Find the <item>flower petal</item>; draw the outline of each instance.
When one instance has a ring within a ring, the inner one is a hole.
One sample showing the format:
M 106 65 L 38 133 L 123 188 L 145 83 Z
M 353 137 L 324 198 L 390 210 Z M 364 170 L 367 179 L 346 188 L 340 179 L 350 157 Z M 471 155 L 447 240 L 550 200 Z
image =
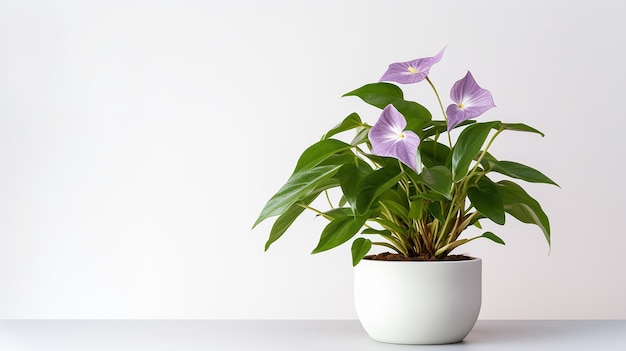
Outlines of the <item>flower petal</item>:
M 378 120 L 372 127 L 369 132 L 369 139 L 372 145 L 372 153 L 379 156 L 390 157 L 394 157 L 417 172 L 417 148 L 420 142 L 419 137 L 413 132 L 405 129 L 407 123 L 404 117 L 392 104 L 386 106 Z
M 450 96 L 455 103 L 448 106 L 446 112 L 448 120 L 448 130 L 450 130 L 465 120 L 477 117 L 491 108 L 495 106 L 491 93 L 487 90 L 480 87 L 474 79 L 470 71 L 468 71 L 465 77 L 456 82 L 451 89 Z
M 380 81 L 390 81 L 405 84 L 416 83 L 425 79 L 428 74 L 430 69 L 435 63 L 439 62 L 445 50 L 445 46 L 438 54 L 433 57 L 421 58 L 410 61 L 394 63 L 390 64 L 388 69 L 381 78 Z

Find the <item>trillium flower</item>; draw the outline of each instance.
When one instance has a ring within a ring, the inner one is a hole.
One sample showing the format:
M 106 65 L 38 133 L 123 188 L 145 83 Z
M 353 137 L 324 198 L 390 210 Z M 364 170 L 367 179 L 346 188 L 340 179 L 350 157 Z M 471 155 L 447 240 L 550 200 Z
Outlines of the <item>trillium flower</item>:
M 379 156 L 389 156 L 397 159 L 417 172 L 417 148 L 420 142 L 419 137 L 413 132 L 409 130 L 405 130 L 407 123 L 404 117 L 392 104 L 386 106 L 378 120 L 372 127 L 369 132 L 369 139 L 372 145 L 372 153 Z
M 450 94 L 451 98 L 455 103 L 448 106 L 446 112 L 448 120 L 448 131 L 451 130 L 460 123 L 464 121 L 478 116 L 495 106 L 491 93 L 487 90 L 480 87 L 473 78 L 472 74 L 468 71 L 465 77 L 455 83 L 452 88 Z
M 425 79 L 428 74 L 430 69 L 435 63 L 439 62 L 445 49 L 445 46 L 438 54 L 433 57 L 415 59 L 411 61 L 394 63 L 390 64 L 387 70 L 380 79 L 380 81 L 390 81 L 405 84 L 416 83 Z

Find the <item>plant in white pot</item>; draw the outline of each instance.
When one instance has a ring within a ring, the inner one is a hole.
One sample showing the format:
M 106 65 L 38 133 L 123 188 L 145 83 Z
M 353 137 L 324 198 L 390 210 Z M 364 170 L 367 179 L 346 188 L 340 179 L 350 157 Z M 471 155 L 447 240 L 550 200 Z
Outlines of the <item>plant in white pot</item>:
M 488 152 L 492 143 L 502 132 L 527 132 L 544 135 L 526 124 L 497 121 L 479 122 L 472 120 L 495 106 L 490 92 L 480 87 L 469 72 L 452 86 L 450 94 L 452 102 L 446 108 L 428 74 L 432 66 L 441 60 L 444 49 L 435 56 L 391 64 L 379 82 L 365 85 L 344 95 L 357 97 L 383 111 L 373 125 L 364 122 L 357 113 L 352 113 L 303 152 L 286 184 L 267 203 L 253 226 L 268 218 L 278 216 L 271 229 L 265 249 L 282 236 L 291 225 L 307 209 L 328 220 L 313 253 L 323 252 L 352 240 L 352 262 L 355 267 L 355 303 L 360 322 L 371 337 L 382 342 L 417 344 L 434 344 L 459 342 L 470 332 L 478 317 L 481 301 L 481 262 L 479 258 L 451 254 L 458 246 L 483 237 L 504 245 L 500 236 L 488 231 L 474 237 L 462 237 L 464 230 L 471 226 L 481 228 L 480 220 L 489 220 L 503 226 L 506 213 L 523 222 L 538 225 L 550 244 L 550 228 L 548 219 L 538 202 L 511 178 L 528 182 L 557 184 L 537 170 L 516 162 L 500 160 Z M 401 88 L 389 82 L 404 84 L 427 81 L 438 99 L 441 119 L 434 120 L 429 110 L 416 102 L 405 99 Z M 356 133 L 348 142 L 335 137 L 349 131 Z M 391 251 L 369 255 L 372 246 L 380 246 Z M 320 209 L 318 204 L 326 202 L 329 208 Z M 494 173 L 499 174 L 499 182 L 491 178 Z

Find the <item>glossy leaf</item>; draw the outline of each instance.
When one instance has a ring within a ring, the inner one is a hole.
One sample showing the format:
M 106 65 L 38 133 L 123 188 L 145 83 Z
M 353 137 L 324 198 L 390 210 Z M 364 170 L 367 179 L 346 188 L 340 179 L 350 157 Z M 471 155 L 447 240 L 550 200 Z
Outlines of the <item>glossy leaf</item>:
M 365 234 L 374 234 L 378 235 L 385 236 L 391 235 L 391 232 L 388 230 L 381 230 L 370 228 L 366 228 L 360 233 Z
M 345 196 L 342 195 L 340 199 L 338 205 L 339 203 L 339 207 L 344 207 L 347 203 L 348 205 L 348 202 Z
M 452 183 L 452 176 L 450 171 L 448 168 L 441 166 L 436 166 L 424 169 L 420 176 L 424 183 L 430 187 L 434 191 L 442 195 L 449 200 L 453 199 L 451 193 Z
M 329 178 L 318 183 L 318 184 L 308 197 L 292 205 L 277 218 L 271 229 L 270 234 L 265 246 L 265 250 L 267 251 L 272 243 L 281 237 L 305 209 L 306 208 L 300 205 L 308 205 L 319 196 L 320 193 L 329 189 L 339 186 L 339 184 L 337 180 L 333 178 Z
M 406 195 L 406 194 L 402 195 L 404 189 L 400 188 L 401 187 L 397 187 L 394 189 L 389 189 L 383 192 L 379 198 L 379 201 L 392 202 L 398 202 L 396 203 L 401 204 L 405 203 Z
M 395 198 L 393 199 L 400 204 L 408 204 L 409 200 L 408 195 L 406 191 L 403 187 L 397 187 L 396 186 L 395 191 L 391 190 L 389 192 L 394 194 Z M 410 172 L 406 172 L 408 176 L 408 174 Z
M 351 148 L 352 146 L 336 139 L 325 139 L 314 144 L 307 148 L 300 157 L 295 168 L 294 173 L 312 168 L 331 156 L 340 152 Z
M 480 229 L 482 229 L 482 225 L 480 224 L 479 219 L 476 218 L 472 220 L 471 225 L 472 225 Z
M 469 188 L 467 194 L 470 200 L 476 209 L 478 211 L 486 217 L 498 224 L 503 225 L 505 222 L 505 214 L 503 202 L 499 194 L 497 186 L 487 178 L 483 177 L 474 187 Z
M 447 166 L 450 153 L 450 150 L 448 146 L 432 140 L 423 140 L 418 147 L 421 157 L 423 165 L 428 168 L 436 166 Z
M 355 267 L 361 260 L 369 251 L 373 245 L 369 239 L 362 238 L 358 238 L 353 241 L 351 249 L 352 257 L 352 263 Z
M 550 226 L 548 218 L 538 202 L 524 191 L 521 187 L 513 182 L 504 180 L 496 183 L 498 191 L 503 201 L 505 211 L 524 223 L 534 224 L 540 227 L 546 239 L 550 244 Z
M 372 168 L 366 162 L 359 162 L 358 164 L 352 163 L 346 164 L 341 167 L 335 176 L 340 182 L 342 191 L 345 198 L 353 209 L 356 209 L 357 197 L 360 191 L 359 185 L 362 179 L 369 174 L 373 172 Z
M 432 216 L 441 222 L 445 222 L 441 205 L 439 202 L 433 202 L 428 205 L 428 209 Z
M 486 172 L 490 171 L 491 167 L 491 165 L 498 162 L 497 159 L 488 152 L 487 151 L 480 162 L 481 166 L 483 167 Z
M 407 229 L 401 226 L 394 222 L 382 217 L 378 217 L 380 218 L 376 218 L 376 222 L 382 226 L 387 230 L 396 234 L 404 236 L 407 236 Z
M 541 183 L 552 184 L 557 186 L 559 185 L 539 171 L 531 167 L 518 163 L 510 161 L 498 161 L 492 158 L 487 161 L 489 167 L 488 169 L 508 176 L 514 178 L 534 183 Z M 480 162 L 484 164 L 486 162 Z
M 421 219 L 423 214 L 424 214 L 425 206 L 424 201 L 420 199 L 416 199 L 411 201 L 410 204 L 409 214 L 409 218 L 417 220 Z
M 433 191 L 427 191 L 425 192 L 419 193 L 413 196 L 412 195 L 412 200 L 415 199 L 422 199 L 430 201 L 443 201 L 446 199 L 442 195 L 437 193 Z
M 430 112 L 424 107 L 416 102 L 404 100 L 402 90 L 398 86 L 388 83 L 380 82 L 365 85 L 342 96 L 356 96 L 360 98 L 365 102 L 371 105 L 382 109 L 391 103 L 406 119 L 410 125 L 412 119 L 420 121 L 428 121 L 432 118 Z
M 355 146 L 367 141 L 368 141 L 368 136 L 369 130 L 370 128 L 363 127 L 359 127 L 355 136 L 351 141 L 350 144 Z
M 489 239 L 499 244 L 504 245 L 505 245 L 505 242 L 499 237 L 495 234 L 491 232 L 484 232 L 486 233 L 482 234 L 482 237 Z
M 542 136 L 542 138 L 545 134 L 536 129 L 525 124 L 519 123 L 506 123 L 498 122 L 498 126 L 495 128 L 501 128 L 507 130 L 515 131 L 528 132 L 538 134 Z
M 357 197 L 357 204 L 356 208 L 358 214 L 363 214 L 367 212 L 372 204 L 376 199 L 379 196 L 386 190 L 397 184 L 397 183 L 404 174 L 399 168 L 391 166 L 381 168 L 366 176 L 359 184 L 360 191 Z
M 467 243 L 468 242 L 472 240 L 470 239 L 459 239 L 446 245 L 440 248 L 435 252 L 435 256 L 439 257 L 443 257 L 449 253 L 455 248 L 462 245 Z
M 408 222 L 409 218 L 409 213 L 407 207 L 397 202 L 393 201 L 381 201 L 382 205 L 385 208 L 394 215 L 399 218 L 405 221 L 406 222 Z
M 470 164 L 478 155 L 490 131 L 498 122 L 488 122 L 486 123 L 475 123 L 465 128 L 461 133 L 453 149 L 451 158 L 454 181 L 457 182 L 464 178 L 468 173 Z
M 419 131 L 418 135 L 423 139 L 433 136 L 437 135 L 441 135 L 447 132 L 448 127 L 446 121 L 430 121 L 423 124 L 423 129 Z M 455 128 L 459 128 L 477 122 L 474 120 L 466 120 L 456 126 Z
M 352 113 L 344 119 L 340 124 L 334 127 L 326 133 L 323 137 L 323 139 L 327 139 L 336 134 L 349 130 L 356 128 L 362 125 L 362 121 L 357 113 Z
M 350 96 L 357 96 L 367 103 L 382 109 L 388 105 L 390 99 L 404 99 L 404 95 L 401 88 L 394 84 L 382 82 L 367 84 L 350 92 L 344 94 L 343 97 Z
M 355 162 L 355 154 L 349 150 L 345 150 L 335 154 L 331 155 L 319 163 L 316 167 L 332 165 L 337 166 L 346 164 L 350 164 Z
M 353 212 L 350 208 L 341 207 L 339 208 L 332 208 L 331 210 L 324 212 L 324 217 L 327 218 L 332 221 L 332 220 L 343 217 L 351 217 L 354 215 Z
M 270 233 L 269 237 L 265 245 L 265 251 L 267 251 L 271 245 L 273 243 L 280 238 L 299 216 L 303 212 L 305 208 L 296 203 L 292 205 L 283 213 L 277 218 L 272 227 Z M 307 205 L 311 203 L 320 193 L 317 193 L 303 200 L 302 203 Z
M 315 189 L 319 183 L 335 175 L 341 166 L 330 165 L 328 166 L 321 166 L 294 173 L 272 198 L 266 203 L 254 225 L 253 228 L 267 218 L 281 214 L 292 206 L 296 202 L 309 196 L 311 191 Z
M 326 226 L 322 232 L 318 245 L 312 252 L 312 254 L 319 253 L 336 247 L 351 239 L 361 228 L 364 225 L 367 218 L 366 216 L 346 216 L 344 217 L 340 217 L 333 220 Z

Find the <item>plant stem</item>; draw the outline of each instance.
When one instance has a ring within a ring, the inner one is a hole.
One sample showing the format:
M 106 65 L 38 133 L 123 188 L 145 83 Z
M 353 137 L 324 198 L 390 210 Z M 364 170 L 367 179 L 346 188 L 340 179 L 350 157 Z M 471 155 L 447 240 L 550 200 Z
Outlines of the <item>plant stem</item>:
M 334 208 L 334 205 L 333 205 L 329 195 L 328 190 L 325 190 L 324 193 L 330 207 L 330 208 Z
M 460 225 L 460 227 L 464 228 L 468 226 L 471 222 L 479 213 L 480 212 L 476 211 L 468 215 L 463 221 Z
M 495 140 L 495 138 L 505 129 L 501 128 L 494 134 L 481 154 L 476 161 L 475 165 L 466 177 L 466 179 L 471 179 L 471 177 L 476 171 L 480 163 L 486 154 L 488 150 L 492 144 Z
M 334 218 L 323 212 L 304 203 L 300 202 L 296 205 L 312 211 L 330 221 L 334 220 Z
M 303 208 L 310 210 L 314 212 L 318 215 L 323 217 L 328 220 L 331 221 L 337 219 L 321 211 L 302 202 L 298 202 L 297 205 Z M 373 229 L 371 226 L 366 223 L 363 226 L 369 229 Z
M 447 213 L 445 220 L 441 229 L 437 234 L 437 245 L 439 245 L 443 242 L 441 241 L 448 242 L 448 238 L 446 238 L 446 233 L 448 237 L 452 234 L 450 226 L 451 225 L 450 221 L 452 218 L 456 219 L 458 211 L 462 211 L 464 206 L 466 194 L 465 188 L 460 184 L 454 183 L 454 195 Z
M 427 78 L 425 78 L 433 90 L 435 94 L 437 99 L 443 116 L 445 121 L 446 121 L 446 125 L 448 123 L 448 119 L 439 94 L 436 88 L 428 76 L 425 77 Z M 452 148 L 452 143 L 450 133 L 448 130 L 447 133 L 450 148 Z

